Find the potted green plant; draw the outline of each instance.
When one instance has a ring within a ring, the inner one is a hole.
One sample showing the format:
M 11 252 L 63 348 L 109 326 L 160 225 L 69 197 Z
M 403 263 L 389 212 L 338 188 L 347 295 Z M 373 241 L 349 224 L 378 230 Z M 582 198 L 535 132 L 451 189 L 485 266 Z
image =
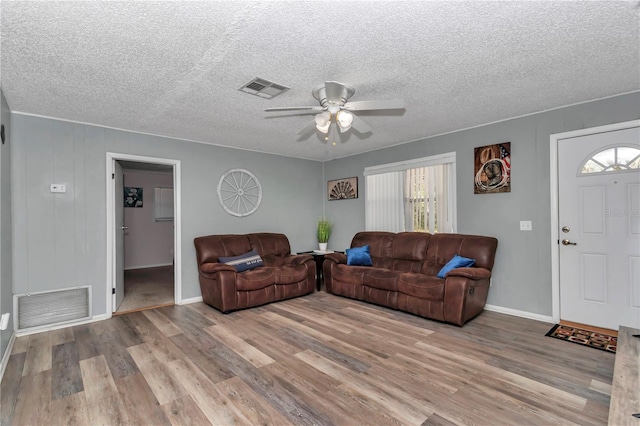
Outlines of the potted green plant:
M 331 220 L 325 217 L 319 217 L 317 224 L 317 237 L 319 245 L 319 249 L 322 251 L 327 251 L 327 244 L 331 234 L 332 230 L 333 224 Z

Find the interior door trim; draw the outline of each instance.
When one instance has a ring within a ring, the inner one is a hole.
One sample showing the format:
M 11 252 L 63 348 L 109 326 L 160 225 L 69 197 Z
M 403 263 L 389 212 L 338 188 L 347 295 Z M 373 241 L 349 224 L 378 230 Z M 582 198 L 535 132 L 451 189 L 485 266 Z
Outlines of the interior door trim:
M 115 161 L 120 160 L 169 165 L 173 166 L 174 202 L 174 298 L 175 304 L 182 304 L 182 299 L 181 260 L 182 256 L 181 243 L 181 164 L 180 160 L 118 153 L 112 152 L 106 152 L 106 193 L 107 197 L 106 210 L 106 242 L 107 246 L 106 257 L 106 279 L 105 283 L 106 299 L 106 314 L 109 319 L 112 315 L 112 289 L 115 278 L 115 221 L 114 208 L 115 186 L 112 177 Z
M 558 146 L 563 140 L 590 135 L 640 127 L 640 120 L 634 120 L 623 122 L 590 128 L 554 134 L 550 134 L 550 199 L 551 233 L 550 244 L 551 248 L 552 294 L 552 320 L 557 324 L 560 320 L 560 272 L 559 267 L 560 249 L 559 240 L 561 239 L 559 233 L 559 213 L 558 186 L 559 182 L 558 175 Z

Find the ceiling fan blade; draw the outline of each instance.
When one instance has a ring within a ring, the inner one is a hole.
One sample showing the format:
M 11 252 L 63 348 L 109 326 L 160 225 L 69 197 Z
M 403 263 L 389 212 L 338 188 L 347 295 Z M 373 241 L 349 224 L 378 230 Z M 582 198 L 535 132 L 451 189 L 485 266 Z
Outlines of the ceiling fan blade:
M 370 100 L 349 102 L 344 105 L 343 108 L 350 111 L 359 111 L 378 110 L 397 109 L 401 109 L 405 108 L 404 100 L 400 99 L 393 99 L 391 100 Z
M 308 124 L 299 131 L 298 130 L 297 135 L 302 136 L 304 136 L 314 132 L 316 129 L 316 124 L 315 120 L 311 120 Z
M 320 106 L 303 106 L 299 107 L 279 107 L 269 108 L 265 109 L 266 112 L 287 111 L 306 110 L 310 110 L 311 113 L 320 112 L 324 111 L 322 110 L 324 109 Z
M 341 103 L 343 99 L 347 99 L 347 90 L 343 84 L 335 81 L 326 81 L 325 84 L 325 93 L 326 97 L 329 102 L 337 103 Z
M 353 115 L 353 121 L 351 127 L 360 133 L 366 133 L 371 131 L 372 127 L 367 123 L 354 114 Z

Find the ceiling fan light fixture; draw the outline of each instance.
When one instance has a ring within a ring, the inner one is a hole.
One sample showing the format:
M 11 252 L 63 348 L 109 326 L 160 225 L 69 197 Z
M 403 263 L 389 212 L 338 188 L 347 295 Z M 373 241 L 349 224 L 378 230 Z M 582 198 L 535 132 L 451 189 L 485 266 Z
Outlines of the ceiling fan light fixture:
M 314 114 L 314 119 L 308 122 L 297 134 L 303 137 L 311 134 L 316 131 L 321 133 L 325 136 L 324 141 L 332 141 L 332 145 L 339 139 L 339 133 L 344 133 L 353 128 L 359 134 L 371 133 L 372 127 L 358 116 L 359 111 L 391 110 L 404 109 L 404 103 L 401 99 L 383 100 L 369 100 L 350 102 L 349 99 L 355 94 L 355 88 L 336 81 L 326 81 L 312 90 L 312 96 L 319 102 L 319 106 L 282 107 L 266 108 L 266 112 L 299 111 L 299 114 Z
M 341 132 L 345 132 L 349 130 L 350 129 L 353 122 L 353 114 L 347 111 L 341 110 L 336 115 L 336 120 L 340 128 Z
M 316 115 L 315 115 L 314 119 L 316 123 L 316 129 L 323 133 L 328 133 L 331 122 L 331 115 L 329 112 L 325 111 L 321 113 Z

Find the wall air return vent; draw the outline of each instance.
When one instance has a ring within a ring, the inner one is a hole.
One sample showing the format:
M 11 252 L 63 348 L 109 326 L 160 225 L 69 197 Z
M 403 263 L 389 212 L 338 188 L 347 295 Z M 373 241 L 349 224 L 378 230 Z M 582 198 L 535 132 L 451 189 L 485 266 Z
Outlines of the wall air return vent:
M 90 286 L 79 287 L 21 294 L 14 295 L 14 310 L 16 314 L 18 331 L 41 328 L 91 318 L 91 310 L 90 306 L 91 294 Z
M 255 78 L 250 81 L 238 89 L 238 90 L 266 99 L 270 99 L 290 89 L 285 86 L 263 79 L 259 78 Z

